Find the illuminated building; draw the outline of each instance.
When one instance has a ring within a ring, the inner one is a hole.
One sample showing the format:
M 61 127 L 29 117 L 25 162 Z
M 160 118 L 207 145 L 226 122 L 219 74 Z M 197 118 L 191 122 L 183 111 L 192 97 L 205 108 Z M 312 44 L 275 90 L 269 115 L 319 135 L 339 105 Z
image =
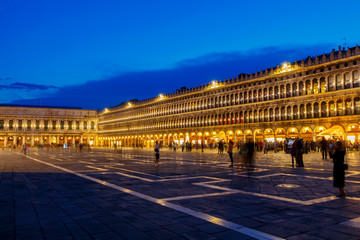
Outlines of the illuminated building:
M 79 143 L 97 145 L 97 123 L 98 119 L 96 110 L 85 110 L 77 108 L 47 107 L 11 105 L 0 105 L 0 147 L 4 146 L 9 147 L 26 143 L 32 146 L 44 144 L 62 144 L 66 143 L 71 144 Z
M 357 46 L 352 48 L 334 50 L 330 53 L 308 58 L 249 74 L 243 74 L 221 81 L 212 81 L 206 85 L 190 88 L 183 88 L 171 94 L 161 94 L 156 97 L 140 101 L 134 100 L 101 111 L 64 108 L 12 106 L 0 106 L 0 146 L 27 143 L 34 145 L 41 143 L 88 143 L 93 145 L 110 147 L 115 143 L 122 146 L 152 146 L 156 140 L 165 145 L 175 142 L 179 144 L 185 142 L 210 144 L 222 139 L 233 139 L 237 141 L 282 141 L 286 138 L 299 136 L 309 141 L 325 137 L 342 137 L 352 142 L 360 142 L 360 81 L 359 76 L 360 50 Z
M 157 97 L 140 101 L 133 101 L 116 106 L 99 113 L 98 127 L 99 141 L 100 146 L 111 146 L 115 143 L 124 146 L 152 146 L 155 140 L 165 145 L 174 142 L 181 143 L 185 141 L 209 144 L 220 139 L 234 139 L 238 141 L 255 140 L 282 141 L 286 138 L 299 136 L 306 140 L 315 140 L 323 136 L 329 137 L 333 136 L 340 137 L 353 141 L 359 141 L 360 99 L 360 81 L 359 77 L 360 55 L 360 50 L 358 46 L 351 48 L 334 50 L 330 53 L 308 58 L 250 74 L 243 74 L 221 81 L 213 81 L 209 84 L 188 89 L 184 88 L 170 94 L 162 94 Z

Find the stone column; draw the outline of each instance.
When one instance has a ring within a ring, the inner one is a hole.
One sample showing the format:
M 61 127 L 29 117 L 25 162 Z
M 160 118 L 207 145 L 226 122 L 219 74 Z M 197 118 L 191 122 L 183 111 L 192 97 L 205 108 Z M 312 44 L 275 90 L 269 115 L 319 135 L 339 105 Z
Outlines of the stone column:
M 83 144 L 83 136 L 81 136 L 80 139 L 80 144 Z
M 4 147 L 7 147 L 7 142 L 8 138 L 7 134 L 4 139 Z

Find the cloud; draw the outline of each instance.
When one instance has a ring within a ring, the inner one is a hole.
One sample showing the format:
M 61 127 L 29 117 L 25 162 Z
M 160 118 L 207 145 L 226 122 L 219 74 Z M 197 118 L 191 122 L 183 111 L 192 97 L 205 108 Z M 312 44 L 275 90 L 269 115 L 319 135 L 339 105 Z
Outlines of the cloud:
M 131 72 L 115 75 L 101 79 L 90 81 L 84 84 L 73 86 L 67 86 L 59 89 L 49 97 L 14 101 L 11 103 L 25 104 L 38 104 L 66 106 L 80 106 L 84 108 L 97 109 L 102 109 L 111 105 L 116 105 L 122 102 L 132 99 L 138 99 L 140 100 L 156 96 L 160 93 L 170 93 L 184 86 L 189 88 L 198 86 L 209 83 L 213 79 L 221 80 L 225 78 L 236 76 L 241 73 L 248 73 L 263 70 L 280 64 L 285 61 L 292 61 L 304 59 L 308 56 L 321 55 L 330 52 L 331 48 L 329 44 L 321 44 L 323 45 L 310 46 L 266 47 L 261 49 L 239 52 L 234 52 L 212 53 L 192 59 L 187 59 L 176 64 L 170 69 L 162 69 L 150 71 Z M 16 83 L 14 87 L 26 87 Z M 39 85 L 37 87 L 53 87 Z
M 0 90 L 11 89 L 27 90 L 28 91 L 37 90 L 41 90 L 54 89 L 58 88 L 58 87 L 46 85 L 42 85 L 26 83 L 16 82 L 6 85 L 0 85 Z

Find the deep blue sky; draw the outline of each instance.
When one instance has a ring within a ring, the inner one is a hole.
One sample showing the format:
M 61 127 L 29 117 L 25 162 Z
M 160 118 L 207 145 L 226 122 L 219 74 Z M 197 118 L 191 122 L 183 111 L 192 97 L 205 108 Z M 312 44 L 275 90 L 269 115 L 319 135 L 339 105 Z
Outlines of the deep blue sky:
M 251 72 L 280 64 L 284 61 L 292 61 L 329 51 L 339 45 L 353 46 L 360 43 L 359 19 L 360 0 L 338 1 L 331 0 L 323 1 L 196 1 L 192 0 L 172 1 L 129 1 L 109 0 L 105 1 L 79 0 L 0 0 L 0 103 L 12 103 L 67 106 L 79 106 L 84 108 L 101 109 L 131 99 L 142 99 L 173 91 L 183 86 L 191 87 L 208 83 L 213 79 L 222 79 L 234 76 L 243 72 Z

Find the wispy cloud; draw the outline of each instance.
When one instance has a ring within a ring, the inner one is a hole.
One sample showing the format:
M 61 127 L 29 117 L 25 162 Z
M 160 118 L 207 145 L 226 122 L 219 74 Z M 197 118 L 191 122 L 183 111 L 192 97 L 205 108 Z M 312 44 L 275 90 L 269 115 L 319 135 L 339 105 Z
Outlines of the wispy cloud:
M 324 52 L 331 52 L 331 46 L 327 44 L 312 46 L 269 47 L 243 52 L 235 52 L 213 53 L 195 58 L 182 61 L 176 64 L 174 68 L 149 71 L 130 72 L 92 81 L 79 85 L 60 88 L 49 96 L 50 97 L 22 100 L 16 100 L 12 103 L 23 103 L 32 104 L 45 102 L 48 104 L 61 106 L 66 105 L 70 106 L 74 105 L 92 109 L 100 109 L 112 105 L 116 105 L 124 101 L 132 99 L 143 99 L 156 96 L 160 93 L 170 93 L 183 86 L 189 87 L 193 87 L 209 83 L 212 79 L 222 79 L 235 76 L 241 73 L 248 73 L 278 65 L 285 61 L 292 61 L 304 59 L 308 56 L 320 55 Z M 9 86 L 15 88 L 41 89 L 54 88 L 53 86 L 35 85 L 25 85 L 18 83 L 14 83 Z
M 54 86 L 48 85 L 42 85 L 27 83 L 26 83 L 17 82 L 6 85 L 0 85 L 0 89 L 2 90 L 9 89 L 15 89 L 31 91 L 34 90 L 44 90 L 51 89 L 55 89 L 59 88 Z

